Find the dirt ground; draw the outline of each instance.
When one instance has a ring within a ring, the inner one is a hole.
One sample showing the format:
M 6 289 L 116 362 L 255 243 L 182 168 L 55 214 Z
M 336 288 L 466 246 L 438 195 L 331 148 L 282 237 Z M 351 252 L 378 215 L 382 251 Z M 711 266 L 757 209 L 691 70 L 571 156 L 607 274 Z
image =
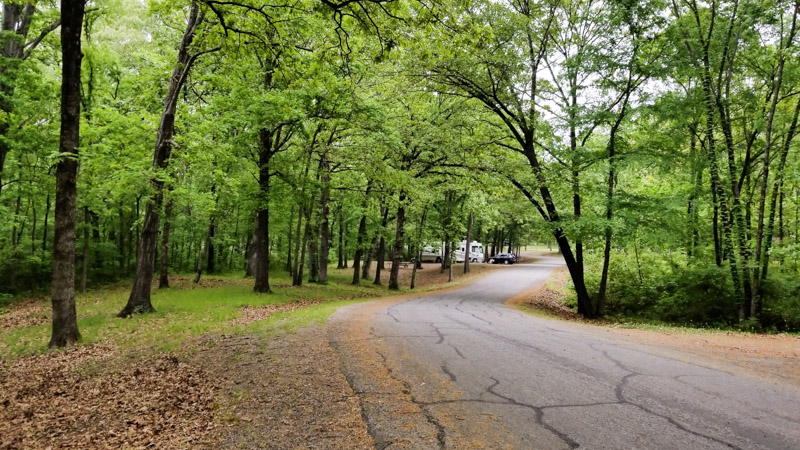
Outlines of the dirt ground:
M 100 346 L 85 346 L 47 354 L 21 358 L 10 363 L 0 361 L 0 449 L 30 448 L 147 448 L 157 444 L 159 448 L 183 448 L 211 446 L 215 431 L 213 398 L 216 387 L 215 380 L 201 368 L 183 362 L 173 353 L 134 359 L 120 358 L 113 349 Z
M 221 386 L 217 396 L 218 420 L 222 425 L 211 448 L 256 448 L 289 449 L 301 448 L 316 449 L 343 448 L 362 449 L 373 448 L 373 442 L 361 417 L 361 410 L 358 399 L 339 370 L 339 359 L 328 343 L 324 327 L 308 327 L 294 334 L 268 339 L 253 335 L 220 336 L 206 339 L 201 349 L 192 359 L 194 363 L 203 367 Z
M 508 303 L 513 306 L 523 306 L 562 319 L 584 323 L 599 328 L 607 336 L 619 338 L 638 344 L 670 348 L 733 364 L 746 369 L 755 377 L 779 380 L 800 386 L 800 336 L 787 334 L 769 335 L 760 335 L 748 333 L 672 328 L 657 330 L 624 327 L 608 321 L 594 321 L 584 320 L 561 302 L 569 275 L 565 268 L 555 271 L 546 284 L 511 299 Z

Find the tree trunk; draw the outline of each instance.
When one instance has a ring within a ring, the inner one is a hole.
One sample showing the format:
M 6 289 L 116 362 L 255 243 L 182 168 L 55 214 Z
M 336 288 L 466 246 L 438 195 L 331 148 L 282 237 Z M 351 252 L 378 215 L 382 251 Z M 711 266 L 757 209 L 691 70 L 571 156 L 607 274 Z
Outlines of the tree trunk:
M 384 268 L 385 250 L 385 237 L 383 232 L 388 224 L 388 215 L 389 211 L 388 207 L 384 207 L 383 212 L 381 223 L 379 244 L 377 253 L 376 270 L 375 278 L 373 284 L 376 285 L 381 285 L 381 272 Z
M 399 290 L 399 270 L 404 244 L 405 205 L 406 195 L 400 193 L 399 204 L 397 211 L 395 239 L 392 255 L 392 264 L 390 272 L 389 285 L 389 290 Z
M 199 283 L 202 275 L 203 268 L 205 264 L 206 259 L 209 254 L 209 248 L 210 248 L 213 230 L 213 217 L 212 217 L 204 241 L 201 245 L 198 252 L 197 264 L 195 272 L 195 276 L 192 283 L 196 284 Z
M 410 289 L 415 289 L 416 285 L 416 276 L 418 268 L 419 267 L 415 264 L 413 268 L 412 273 L 410 285 Z M 417 254 L 416 256 L 417 260 L 420 260 L 422 256 L 422 251 L 420 250 Z
M 158 177 L 154 177 L 151 181 L 154 191 L 153 201 L 148 201 L 136 261 L 136 272 L 133 287 L 126 306 L 119 312 L 118 317 L 128 317 L 134 314 L 151 312 L 155 311 L 151 302 L 151 288 L 158 234 L 160 210 L 162 206 L 164 181 Z M 153 160 L 153 167 L 158 172 L 164 171 L 167 167 L 172 148 L 175 123 L 175 117 L 179 95 L 194 61 L 198 55 L 190 55 L 189 50 L 194 38 L 196 28 L 203 21 L 203 15 L 198 3 L 193 0 L 186 29 L 179 49 L 177 61 L 171 76 L 158 131 Z
M 360 281 L 361 263 L 361 259 L 363 255 L 363 249 L 366 232 L 366 224 L 367 218 L 366 213 L 363 213 L 359 223 L 357 239 L 357 246 L 353 263 L 353 272 L 352 285 L 358 285 Z M 366 198 L 362 207 L 366 208 Z
M 792 23 L 787 42 L 779 61 L 771 97 L 772 98 L 765 128 L 765 145 L 763 157 L 757 227 L 755 259 L 757 265 L 762 264 L 760 270 L 756 267 L 753 278 L 752 300 L 750 306 L 750 315 L 757 317 L 761 314 L 761 297 L 762 291 L 761 284 L 767 273 L 769 260 L 768 251 L 771 242 L 774 224 L 775 212 L 775 206 L 778 194 L 779 183 L 783 175 L 783 166 L 779 169 L 774 186 L 771 202 L 769 231 L 767 231 L 768 241 L 764 241 L 765 214 L 769 179 L 770 159 L 770 154 L 772 143 L 773 120 L 778 104 L 781 91 L 786 54 L 792 44 L 795 32 L 799 7 L 795 5 Z M 785 157 L 783 153 L 780 158 L 785 165 Z M 786 141 L 791 143 L 791 135 Z
M 341 204 L 338 211 L 339 215 L 339 222 L 338 227 L 339 231 L 338 236 L 338 243 L 337 250 L 338 260 L 337 269 L 347 268 L 343 261 L 344 257 L 344 247 L 343 243 L 344 235 L 344 223 L 342 209 Z
M 366 188 L 363 201 L 361 206 L 362 210 L 362 215 L 359 224 L 357 238 L 357 248 L 354 256 L 352 285 L 358 285 L 360 281 L 361 269 L 361 262 L 364 252 L 364 242 L 366 238 L 367 218 L 367 210 L 369 197 L 371 189 L 371 181 Z
M 207 258 L 207 272 L 210 274 L 214 273 L 216 269 L 216 251 L 214 243 L 214 239 L 216 234 L 216 225 L 212 217 L 212 221 L 209 227 L 208 253 Z
M 316 282 L 318 281 L 317 277 L 319 273 L 319 262 L 318 258 L 319 254 L 318 240 L 319 232 L 320 231 L 318 222 L 314 216 L 313 211 L 309 218 L 309 225 L 310 223 L 308 242 L 309 278 L 308 282 Z
M 614 195 L 614 189 L 616 182 L 615 162 L 616 156 L 616 138 L 620 127 L 627 113 L 627 107 L 631 91 L 631 79 L 629 76 L 626 94 L 617 118 L 610 131 L 608 145 L 609 166 L 608 173 L 606 199 L 606 216 L 607 224 L 605 230 L 605 237 L 601 280 L 595 305 L 594 317 L 601 317 L 604 313 L 606 298 L 612 240 L 612 227 Z
M 448 282 L 452 282 L 453 278 L 453 267 L 452 260 L 450 265 L 449 263 L 448 281 Z M 451 257 L 452 259 L 452 256 Z
M 167 252 L 169 244 L 171 223 L 173 210 L 173 200 L 171 196 L 167 202 L 165 209 L 165 219 L 163 225 L 161 240 L 161 249 L 160 270 L 159 287 L 160 289 L 169 288 L 168 265 L 168 256 Z
M 367 251 L 364 259 L 364 263 L 362 269 L 361 279 L 369 279 L 369 271 L 371 264 L 373 256 L 377 250 L 378 244 L 378 239 L 377 234 L 375 234 Z
M 798 119 L 800 115 L 800 100 L 798 100 L 794 112 L 793 119 L 781 150 L 779 164 L 773 184 L 772 193 L 770 199 L 770 213 L 766 229 L 766 236 L 764 240 L 764 248 L 761 256 L 760 265 L 760 272 L 756 278 L 759 282 L 753 286 L 758 289 L 755 295 L 753 315 L 757 317 L 761 314 L 763 307 L 763 287 L 768 275 L 770 256 L 770 251 L 773 237 L 777 202 L 779 195 L 782 203 L 782 187 L 784 180 L 785 172 L 785 168 L 792 141 L 797 131 Z
M 323 154 L 320 161 L 322 189 L 320 203 L 321 203 L 320 218 L 320 243 L 318 283 L 328 283 L 328 270 L 330 246 L 330 230 L 329 225 L 330 205 L 330 162 L 328 159 L 327 154 Z
M 13 80 L 17 77 L 13 72 L 18 66 L 17 61 L 25 59 L 26 47 L 29 42 L 28 35 L 35 8 L 32 2 L 15 2 L 4 1 L 2 5 L 2 29 L 0 35 L 0 57 L 6 60 L 0 68 L 0 113 L 4 119 L 0 123 L 0 194 L 2 190 L 2 177 L 7 154 L 11 150 L 7 137 L 8 132 L 11 127 L 8 119 L 12 116 L 14 104 L 13 99 L 15 89 L 13 83 L 9 80 Z M 79 1 L 82 8 L 85 1 Z M 79 3 L 77 1 L 67 3 Z M 81 12 L 81 20 L 84 13 Z
M 304 208 L 302 203 L 298 209 L 298 218 L 296 227 L 295 240 L 295 244 L 294 253 L 295 257 L 294 264 L 291 271 L 291 276 L 294 282 L 297 278 L 298 269 L 299 269 L 301 261 L 301 253 L 302 240 L 301 235 L 302 225 L 304 214 Z
M 472 232 L 474 217 L 474 213 L 470 210 L 468 221 L 467 231 L 466 238 L 466 251 L 464 263 L 464 274 L 470 273 L 470 260 L 472 256 L 471 253 L 471 246 Z
M 291 206 L 289 220 L 287 236 L 287 272 L 291 274 L 293 265 L 292 250 L 292 235 L 293 223 L 295 212 L 295 206 L 293 203 Z
M 265 128 L 260 130 L 259 137 L 259 184 L 260 194 L 255 233 L 254 250 L 256 254 L 254 272 L 255 279 L 253 291 L 261 293 L 271 293 L 271 287 L 269 283 L 269 268 L 270 260 L 269 241 L 270 237 L 269 230 L 270 209 L 269 208 L 271 175 L 270 170 L 270 162 L 273 155 L 273 132 Z M 272 72 L 267 70 L 265 85 L 270 87 Z
M 62 58 L 61 121 L 59 151 L 62 156 L 57 165 L 56 172 L 55 230 L 53 263 L 52 298 L 52 331 L 49 348 L 64 347 L 81 339 L 77 324 L 74 284 L 75 269 L 74 265 L 76 236 L 75 235 L 75 221 L 77 190 L 76 183 L 78 164 L 77 154 L 80 135 L 80 99 L 81 77 L 81 34 L 84 12 L 85 0 L 61 0 L 61 38 Z
M 89 260 L 89 242 L 91 234 L 91 221 L 88 206 L 84 206 L 84 238 L 82 256 L 82 262 L 80 292 L 85 292 L 87 283 Z
M 306 250 L 309 238 L 311 228 L 310 223 L 311 215 L 311 211 L 307 211 L 305 217 L 305 228 L 302 239 L 301 248 L 298 267 L 295 278 L 293 281 L 293 286 L 301 286 L 303 282 L 304 271 L 304 267 L 306 256 Z M 313 204 L 313 199 L 309 203 Z
M 51 197 L 49 192 L 46 197 L 46 208 L 43 226 L 42 241 L 42 251 L 45 253 L 47 249 L 48 231 L 49 216 L 51 207 Z

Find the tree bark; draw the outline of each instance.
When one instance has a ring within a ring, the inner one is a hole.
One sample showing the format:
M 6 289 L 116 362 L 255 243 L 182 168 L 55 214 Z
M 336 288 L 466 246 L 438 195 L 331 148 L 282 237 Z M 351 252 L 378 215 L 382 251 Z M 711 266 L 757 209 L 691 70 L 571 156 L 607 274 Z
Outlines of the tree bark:
M 10 146 L 6 136 L 11 128 L 8 119 L 12 115 L 14 108 L 13 98 L 15 89 L 12 81 L 16 78 L 14 73 L 21 60 L 25 59 L 25 54 L 23 46 L 26 42 L 35 8 L 32 2 L 16 3 L 5 1 L 2 5 L 2 29 L 0 35 L 0 56 L 5 60 L 0 68 L 0 113 L 4 119 L 0 123 L 0 195 L 2 191 L 2 178 L 6 157 L 10 150 Z M 82 1 L 81 6 L 86 2 Z
M 255 292 L 266 293 L 271 293 L 271 287 L 269 283 L 269 266 L 270 262 L 269 245 L 269 227 L 270 213 L 269 204 L 271 176 L 270 171 L 270 161 L 273 155 L 273 134 L 271 130 L 265 128 L 260 130 L 259 137 L 259 184 L 260 194 L 255 233 L 254 250 L 256 254 L 254 272 L 255 280 L 253 288 Z M 268 70 L 266 78 L 271 80 L 272 72 Z M 269 86 L 270 81 L 265 81 L 265 85 Z
M 351 284 L 358 285 L 360 281 L 361 263 L 361 259 L 363 255 L 363 249 L 366 232 L 366 225 L 367 217 L 365 211 L 360 219 L 357 238 L 357 246 L 353 263 L 353 276 Z M 366 199 L 362 207 L 366 208 Z
M 304 267 L 306 256 L 306 250 L 310 234 L 311 227 L 310 225 L 311 213 L 310 208 L 306 208 L 305 223 L 305 228 L 302 239 L 301 248 L 298 267 L 292 285 L 295 286 L 301 286 L 303 283 Z M 313 204 L 313 199 L 308 203 Z
M 373 284 L 376 285 L 381 285 L 381 272 L 384 268 L 385 248 L 386 243 L 385 238 L 383 232 L 388 224 L 388 215 L 389 211 L 388 207 L 384 207 L 381 221 L 380 236 L 379 244 L 377 254 L 376 269 L 375 278 Z
M 80 116 L 81 52 L 81 34 L 85 4 L 85 0 L 61 0 L 61 38 L 62 58 L 61 121 L 59 151 L 62 156 L 56 167 L 55 233 L 53 262 L 52 299 L 52 330 L 49 348 L 64 347 L 79 340 L 80 336 L 77 324 L 74 283 L 75 269 L 74 265 L 76 236 L 75 231 L 75 221 L 77 190 L 76 182 L 78 166 L 77 156 L 80 134 Z
M 206 260 L 209 253 L 209 249 L 212 237 L 213 223 L 213 216 L 204 240 L 199 249 L 198 254 L 197 263 L 193 283 L 196 284 L 200 281 L 205 263 L 205 259 Z
M 160 289 L 169 288 L 168 265 L 168 249 L 170 236 L 170 232 L 173 210 L 173 204 L 174 200 L 170 197 L 167 202 L 165 208 L 165 219 L 163 225 L 161 240 L 161 249 L 160 270 L 159 287 Z
M 399 205 L 397 211 L 395 239 L 392 255 L 392 265 L 390 271 L 389 285 L 388 286 L 390 290 L 399 290 L 399 268 L 401 260 L 404 243 L 405 209 L 405 205 L 406 195 L 402 192 L 399 197 Z
M 377 250 L 379 240 L 377 234 L 375 234 L 372 239 L 371 243 L 368 250 L 366 252 L 362 269 L 361 279 L 369 279 L 369 271 L 371 264 L 373 256 Z
M 758 276 L 759 283 L 755 286 L 759 289 L 757 293 L 753 314 L 758 317 L 762 313 L 763 305 L 763 287 L 764 283 L 767 279 L 770 259 L 770 252 L 774 231 L 776 209 L 778 197 L 783 201 L 782 186 L 784 181 L 786 164 L 792 141 L 796 134 L 800 112 L 800 100 L 798 100 L 794 112 L 793 119 L 781 150 L 780 156 L 779 165 L 773 185 L 770 201 L 770 214 L 766 228 L 763 253 L 760 262 L 760 272 Z
M 330 204 L 330 162 L 326 153 L 322 155 L 320 163 L 322 188 L 320 201 L 321 205 L 320 214 L 320 243 L 318 283 L 328 283 L 328 270 L 330 247 L 330 230 L 329 226 Z
M 156 172 L 166 170 L 172 149 L 175 124 L 175 117 L 179 95 L 194 62 L 199 55 L 189 53 L 196 29 L 204 18 L 198 2 L 193 1 L 186 29 L 181 42 L 176 63 L 171 76 L 158 130 L 153 160 L 153 166 Z M 150 181 L 154 191 L 152 201 L 147 202 L 143 226 L 136 261 L 136 271 L 133 287 L 126 306 L 119 312 L 118 317 L 128 317 L 137 313 L 155 312 L 151 300 L 151 288 L 158 234 L 160 210 L 162 206 L 164 181 L 156 176 Z
M 293 224 L 295 212 L 295 206 L 293 203 L 291 206 L 289 220 L 287 236 L 287 272 L 291 274 L 293 265 L 292 262 L 293 261 L 292 254 L 292 234 Z
M 89 261 L 89 244 L 91 233 L 91 220 L 88 206 L 84 206 L 84 232 L 82 258 L 81 264 L 82 264 L 81 276 L 80 291 L 82 293 L 86 291 Z
M 313 210 L 309 217 L 309 236 L 307 242 L 308 247 L 309 273 L 309 282 L 318 282 L 319 266 L 319 262 L 318 258 L 319 254 L 318 240 L 319 232 L 320 231 L 318 222 L 314 216 Z
M 337 250 L 338 260 L 337 269 L 347 268 L 343 260 L 344 258 L 344 244 L 343 246 L 344 238 L 344 219 L 341 204 L 338 211 L 339 215 L 338 234 L 338 243 Z
M 362 204 L 362 215 L 359 224 L 357 238 L 357 248 L 354 256 L 352 285 L 358 285 L 360 281 L 361 269 L 361 262 L 364 252 L 364 242 L 366 238 L 367 218 L 367 213 L 368 201 L 371 189 L 371 181 L 367 186 Z
M 466 238 L 466 250 L 464 264 L 464 274 L 470 273 L 471 246 L 472 232 L 474 217 L 474 213 L 470 210 L 468 221 L 467 231 Z
M 298 215 L 295 236 L 295 241 L 294 256 L 295 254 L 294 264 L 291 271 L 291 275 L 293 282 L 293 284 L 297 277 L 298 269 L 300 267 L 302 239 L 301 234 L 303 220 L 304 214 L 304 208 L 302 203 L 298 209 Z
M 755 259 L 756 265 L 762 265 L 754 270 L 752 296 L 750 304 L 750 315 L 757 317 L 761 314 L 762 274 L 766 275 L 768 268 L 764 264 L 768 264 L 769 260 L 767 253 L 771 242 L 764 242 L 765 226 L 765 214 L 769 179 L 770 159 L 770 153 L 772 144 L 773 120 L 780 98 L 786 54 L 793 42 L 797 21 L 797 16 L 800 5 L 795 5 L 791 27 L 776 70 L 776 75 L 771 96 L 771 103 L 768 114 L 765 129 L 765 146 L 763 156 L 757 227 Z M 775 209 L 775 203 L 777 199 L 779 180 L 783 175 L 783 167 L 781 167 L 774 186 L 771 204 L 771 214 L 768 235 L 768 239 L 772 240 L 772 229 L 774 225 Z M 785 157 L 783 153 L 780 158 L 785 165 Z M 786 140 L 791 143 L 791 136 Z

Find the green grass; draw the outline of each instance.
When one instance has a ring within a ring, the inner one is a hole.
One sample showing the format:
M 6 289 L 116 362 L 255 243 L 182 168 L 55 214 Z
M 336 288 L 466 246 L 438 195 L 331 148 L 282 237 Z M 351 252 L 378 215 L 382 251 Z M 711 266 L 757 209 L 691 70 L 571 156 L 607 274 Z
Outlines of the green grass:
M 157 312 L 121 319 L 115 316 L 127 301 L 130 283 L 119 283 L 78 295 L 76 299 L 79 320 L 78 324 L 82 337 L 79 345 L 107 345 L 129 352 L 171 351 L 180 348 L 183 343 L 195 337 L 210 333 L 225 333 L 256 332 L 268 335 L 290 332 L 310 324 L 322 324 L 338 307 L 368 299 L 406 294 L 410 290 L 390 291 L 384 286 L 375 286 L 366 280 L 359 286 L 350 285 L 352 269 L 342 270 L 331 269 L 328 284 L 305 284 L 300 287 L 289 287 L 290 280 L 287 273 L 271 273 L 272 294 L 259 294 L 252 291 L 253 279 L 242 279 L 240 274 L 209 276 L 220 286 L 207 288 L 193 286 L 152 291 L 152 303 Z M 0 360 L 46 352 L 50 331 L 49 320 L 46 325 L 36 325 L 0 330 Z M 323 303 L 289 313 L 279 313 L 265 320 L 242 326 L 232 325 L 231 321 L 240 316 L 242 307 L 289 303 L 300 300 L 315 300 Z M 412 292 L 422 292 L 460 285 L 471 278 L 463 278 L 445 285 L 421 287 Z M 49 307 L 43 302 L 41 308 L 49 318 Z

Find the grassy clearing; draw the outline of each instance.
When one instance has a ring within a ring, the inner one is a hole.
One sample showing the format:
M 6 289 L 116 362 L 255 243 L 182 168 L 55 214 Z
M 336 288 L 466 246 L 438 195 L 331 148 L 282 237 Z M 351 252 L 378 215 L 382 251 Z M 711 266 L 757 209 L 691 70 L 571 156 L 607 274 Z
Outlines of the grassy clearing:
M 375 298 L 406 294 L 410 290 L 390 291 L 384 286 L 375 286 L 366 280 L 359 286 L 350 285 L 351 269 L 337 270 L 331 269 L 328 284 L 305 284 L 300 287 L 291 287 L 288 274 L 281 272 L 271 274 L 272 294 L 259 294 L 252 291 L 252 279 L 244 279 L 239 275 L 215 275 L 205 278 L 198 287 L 187 280 L 190 276 L 178 277 L 172 288 L 163 290 L 153 289 L 152 300 L 157 312 L 121 320 L 114 315 L 125 305 L 129 291 L 128 283 L 122 283 L 81 294 L 76 297 L 80 329 L 82 336 L 81 345 L 103 345 L 130 352 L 161 352 L 177 350 L 186 340 L 211 332 L 220 333 L 258 332 L 270 335 L 288 332 L 312 323 L 324 323 L 337 308 L 346 304 Z M 0 360 L 46 352 L 50 331 L 48 300 L 44 298 L 29 305 L 24 313 L 36 318 L 36 324 L 13 327 L 0 328 Z M 296 311 L 275 314 L 267 319 L 245 325 L 237 325 L 230 323 L 241 315 L 242 308 L 286 304 L 300 301 L 322 302 Z M 477 274 L 449 283 L 423 286 L 412 292 L 422 292 L 456 286 L 477 276 Z M 0 313 L 7 314 L 10 309 Z

